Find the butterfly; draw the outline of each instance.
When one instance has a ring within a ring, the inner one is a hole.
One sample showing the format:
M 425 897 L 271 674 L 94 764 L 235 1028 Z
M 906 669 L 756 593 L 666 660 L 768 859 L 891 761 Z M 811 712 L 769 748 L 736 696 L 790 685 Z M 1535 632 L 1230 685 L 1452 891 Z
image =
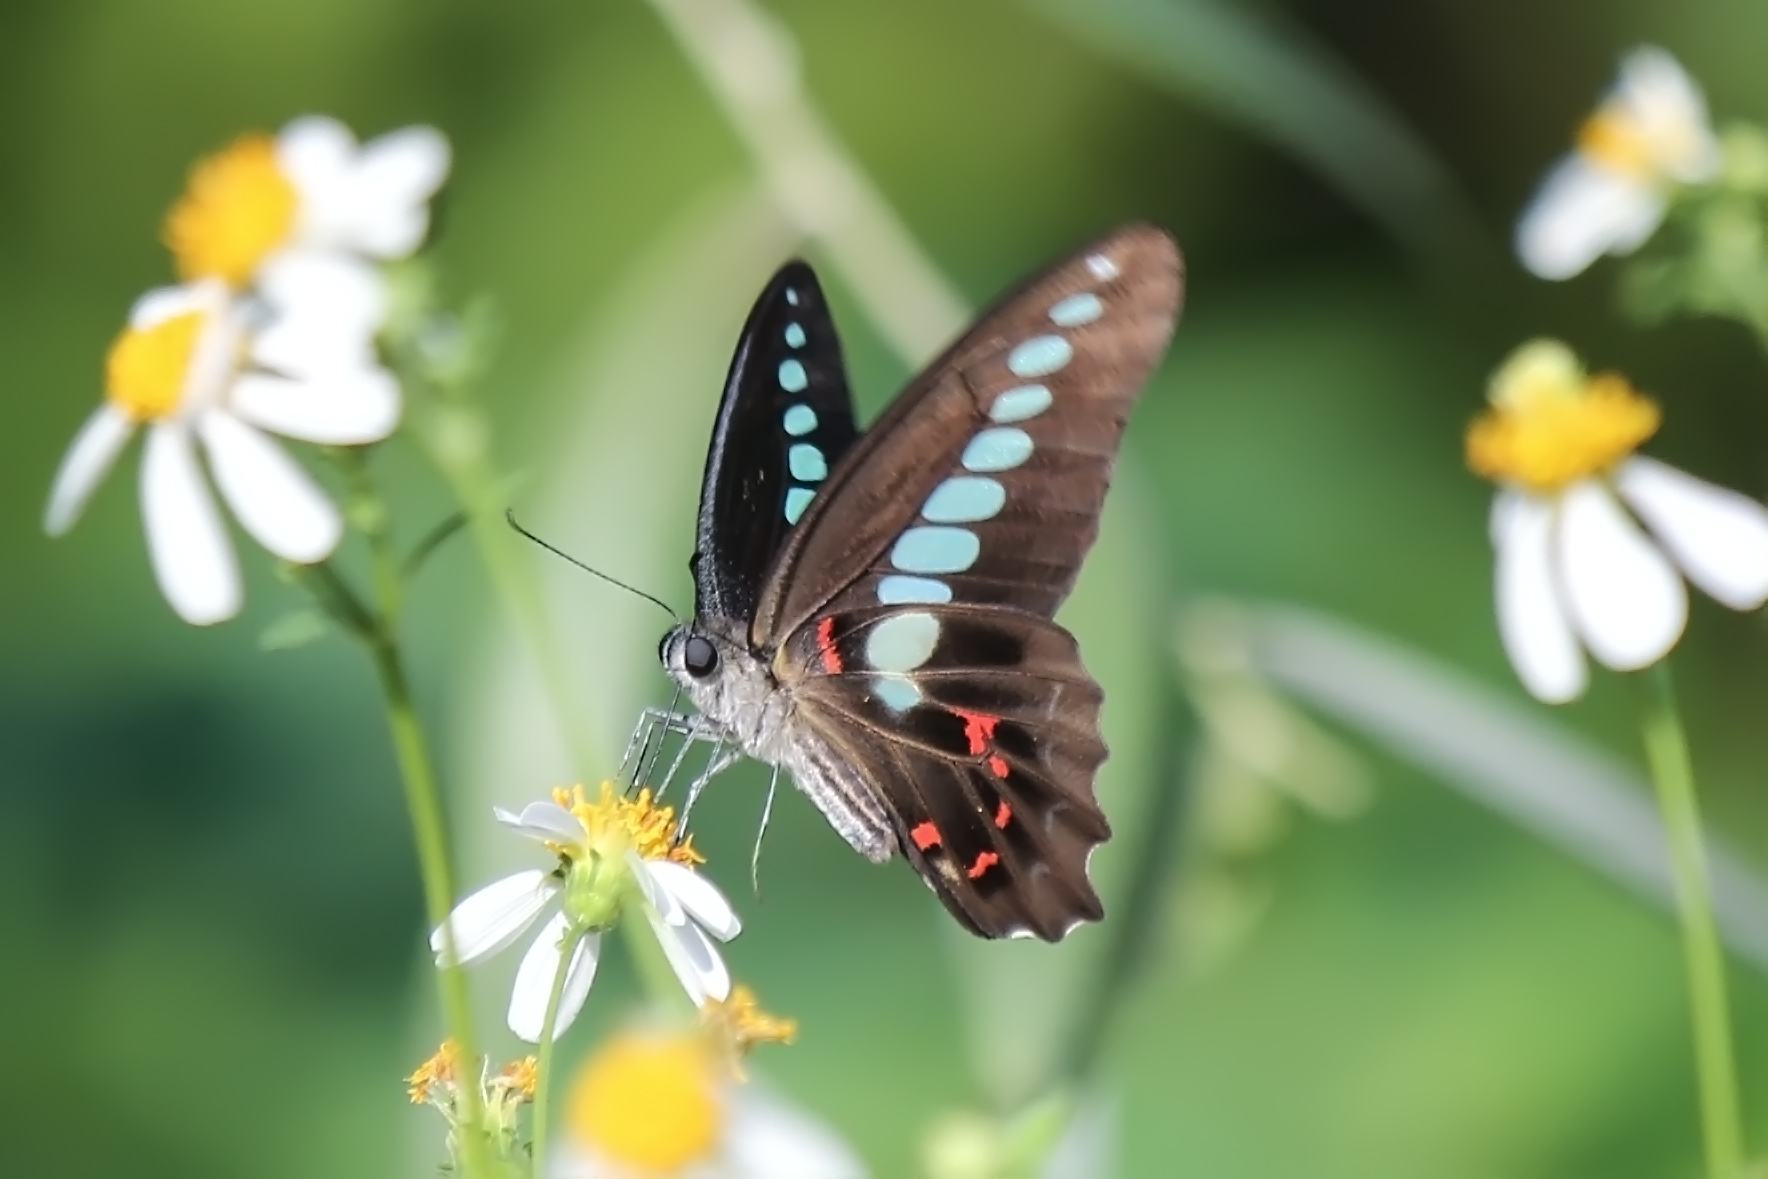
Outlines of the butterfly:
M 876 863 L 901 853 L 959 923 L 983 937 L 1036 936 L 1053 942 L 1104 911 L 1087 872 L 1091 852 L 1111 834 L 1093 787 L 1106 753 L 1098 722 L 1103 692 L 1083 667 L 1074 637 L 1052 620 L 1092 543 L 1130 409 L 1166 350 L 1182 302 L 1183 268 L 1176 242 L 1161 228 L 1132 223 L 1078 250 L 1004 297 L 907 386 L 869 431 L 858 430 L 834 322 L 812 267 L 798 260 L 781 267 L 754 304 L 735 349 L 706 460 L 692 561 L 696 615 L 663 635 L 659 658 L 720 740 L 787 773 L 853 849 Z

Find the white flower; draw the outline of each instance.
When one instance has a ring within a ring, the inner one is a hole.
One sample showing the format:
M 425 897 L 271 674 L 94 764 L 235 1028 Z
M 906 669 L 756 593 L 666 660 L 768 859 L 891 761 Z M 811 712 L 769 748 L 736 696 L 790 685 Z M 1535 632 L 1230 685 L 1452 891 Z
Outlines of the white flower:
M 313 563 L 330 555 L 343 534 L 340 514 L 314 481 L 264 431 L 326 444 L 364 444 L 387 437 L 400 417 L 398 389 L 390 374 L 368 360 L 364 342 L 373 330 L 326 312 L 326 330 L 308 330 L 295 315 L 290 324 L 311 340 L 298 354 L 267 350 L 250 305 L 232 297 L 223 284 L 211 280 L 150 292 L 138 301 L 106 361 L 106 402 L 83 426 L 58 470 L 44 520 L 52 537 L 66 533 L 139 425 L 148 430 L 141 470 L 141 501 L 151 562 L 161 590 L 178 614 L 193 625 L 209 625 L 237 614 L 243 593 L 235 553 L 196 456 L 199 444 L 222 496 L 244 529 L 273 554 L 297 563 Z
M 1710 180 L 1719 170 L 1720 154 L 1700 88 L 1665 49 L 1643 46 L 1624 57 L 1617 80 L 1599 107 L 1580 129 L 1576 149 L 1561 160 L 1547 176 L 1519 222 L 1515 245 L 1525 266 L 1539 277 L 1558 280 L 1579 274 L 1603 254 L 1626 254 L 1638 248 L 1661 224 L 1673 187 Z
M 386 309 L 385 281 L 373 263 L 406 257 L 420 245 L 429 227 L 428 203 L 447 175 L 450 156 L 447 140 L 433 128 L 417 126 L 395 131 L 359 146 L 349 129 L 331 118 L 309 116 L 290 122 L 275 138 L 251 134 L 196 165 L 186 191 L 167 216 L 164 237 L 183 279 L 219 278 L 240 289 L 254 288 L 268 305 L 278 309 L 305 304 L 311 314 L 328 307 L 347 318 L 380 324 Z
M 859 1159 L 832 1129 L 776 1094 L 737 1082 L 704 1037 L 690 1032 L 649 1031 L 621 1033 L 588 1059 L 567 1095 L 562 1140 L 549 1169 L 549 1179 L 861 1179 L 867 1172 Z
M 1658 408 L 1616 375 L 1586 377 L 1571 350 L 1554 341 L 1537 341 L 1518 350 L 1492 379 L 1491 408 L 1468 431 L 1469 466 L 1501 484 L 1490 518 L 1496 554 L 1496 606 L 1502 643 L 1525 686 L 1542 701 L 1563 702 L 1580 695 L 1586 684 L 1585 650 L 1613 670 L 1635 670 L 1654 663 L 1673 649 L 1688 614 L 1683 575 L 1724 605 L 1748 611 L 1768 600 L 1768 509 L 1748 497 L 1710 484 L 1634 452 L 1658 428 Z
M 729 997 L 731 978 L 713 939 L 728 941 L 739 933 L 742 925 L 720 890 L 691 867 L 699 858 L 688 841 L 674 841 L 672 808 L 653 806 L 648 791 L 626 799 L 604 784 L 599 802 L 589 803 L 582 790 L 555 792 L 555 801 L 529 804 L 519 816 L 500 809 L 494 812 L 498 821 L 547 846 L 562 862 L 554 871 L 528 870 L 495 881 L 460 901 L 450 917 L 457 959 L 462 965 L 490 956 L 512 944 L 546 912 L 556 909 L 520 961 L 508 1010 L 509 1029 L 527 1042 L 538 1042 L 567 935 L 580 934 L 567 970 L 554 1035 L 562 1034 L 582 1009 L 597 970 L 603 931 L 614 924 L 636 888 L 647 919 L 688 997 L 697 1004 Z M 437 927 L 429 942 L 440 966 L 446 962 L 445 928 Z

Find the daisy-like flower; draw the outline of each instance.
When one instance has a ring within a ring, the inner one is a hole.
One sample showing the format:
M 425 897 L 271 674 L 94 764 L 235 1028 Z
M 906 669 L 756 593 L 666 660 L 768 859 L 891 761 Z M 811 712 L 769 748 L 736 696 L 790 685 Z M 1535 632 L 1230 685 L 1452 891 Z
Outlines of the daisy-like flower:
M 863 1164 L 831 1128 L 778 1096 L 734 1079 L 719 1047 L 706 1035 L 690 1030 L 636 1030 L 618 1034 L 586 1061 L 568 1093 L 561 1141 L 548 1179 L 858 1179 L 866 1173 Z
M 289 312 L 278 334 L 260 329 L 256 310 L 214 279 L 151 292 L 140 299 L 107 357 L 104 402 L 81 429 L 58 470 L 45 516 L 45 529 L 54 537 L 68 531 L 137 428 L 146 427 L 147 439 L 140 475 L 141 501 L 151 562 L 161 590 L 180 617 L 197 626 L 223 621 L 239 611 L 243 590 L 234 550 L 203 473 L 199 446 L 221 495 L 246 531 L 275 555 L 296 563 L 315 563 L 332 553 L 343 533 L 340 513 L 314 481 L 266 432 L 329 445 L 366 444 L 387 437 L 398 422 L 400 406 L 396 382 L 369 355 L 370 330 L 359 322 L 353 330 L 330 310 L 319 310 L 324 329 L 309 325 L 303 312 Z
M 216 278 L 240 290 L 251 288 L 274 309 L 306 303 L 309 309 L 329 308 L 348 321 L 369 321 L 378 329 L 386 309 L 385 283 L 375 263 L 407 257 L 421 244 L 429 228 L 428 203 L 446 176 L 451 158 L 447 140 L 432 127 L 408 127 L 359 145 L 349 128 L 330 118 L 311 116 L 292 121 L 276 136 L 246 135 L 194 167 L 186 190 L 167 216 L 163 236 L 182 279 Z
M 1701 89 L 1665 49 L 1643 46 L 1624 57 L 1615 83 L 1594 114 L 1579 129 L 1575 150 L 1559 161 L 1545 179 L 1519 222 L 1515 245 L 1525 266 L 1539 277 L 1557 280 L 1576 276 L 1603 254 L 1625 255 L 1641 246 L 1661 224 L 1674 187 L 1708 181 L 1719 172 L 1720 154 Z
M 728 998 L 732 981 L 713 939 L 726 942 L 740 933 L 740 922 L 720 890 L 694 869 L 704 862 L 689 837 L 677 841 L 673 808 L 655 804 L 648 789 L 629 799 L 603 782 L 598 800 L 591 802 L 582 787 L 554 791 L 553 801 L 531 803 L 518 815 L 497 809 L 496 820 L 544 845 L 559 861 L 551 871 L 528 870 L 500 879 L 465 898 L 430 939 L 439 964 L 445 963 L 446 930 L 452 929 L 458 961 L 463 965 L 494 954 L 512 944 L 547 911 L 557 908 L 520 961 L 508 1010 L 509 1029 L 528 1042 L 540 1042 L 546 1009 L 567 937 L 578 934 L 566 975 L 554 1032 L 561 1035 L 582 1009 L 596 972 L 603 934 L 635 905 L 643 911 L 688 997 L 697 1004 Z
M 1523 684 L 1541 700 L 1558 703 L 1577 697 L 1586 685 L 1585 650 L 1611 669 L 1636 670 L 1656 662 L 1673 648 L 1686 622 L 1687 604 L 1683 575 L 1715 599 L 1737 610 L 1755 609 L 1768 599 L 1768 510 L 1755 501 L 1634 453 L 1660 426 L 1659 408 L 1616 374 L 1587 376 L 1575 355 L 1558 341 L 1537 340 L 1518 349 L 1494 375 L 1489 392 L 1490 408 L 1470 425 L 1465 448 L 1471 470 L 1500 484 L 1490 519 L 1496 554 L 1496 606 L 1501 640 Z

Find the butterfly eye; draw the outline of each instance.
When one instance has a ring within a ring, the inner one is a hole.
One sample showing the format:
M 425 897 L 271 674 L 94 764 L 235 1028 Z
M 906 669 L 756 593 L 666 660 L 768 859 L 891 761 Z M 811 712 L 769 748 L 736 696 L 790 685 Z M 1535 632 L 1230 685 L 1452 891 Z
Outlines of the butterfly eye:
M 716 668 L 718 661 L 717 651 L 711 642 L 703 636 L 693 635 L 688 638 L 684 650 L 684 666 L 688 673 L 695 678 L 703 678 L 711 674 Z

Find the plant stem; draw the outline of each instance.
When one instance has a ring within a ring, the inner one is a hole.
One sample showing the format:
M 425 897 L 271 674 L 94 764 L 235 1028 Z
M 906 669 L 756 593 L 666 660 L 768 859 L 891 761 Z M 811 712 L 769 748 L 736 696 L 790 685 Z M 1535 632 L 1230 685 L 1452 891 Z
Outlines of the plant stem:
M 536 1080 L 532 1125 L 532 1174 L 535 1179 L 543 1179 L 547 1173 L 544 1167 L 547 1140 L 549 1093 L 556 1026 L 563 993 L 571 962 L 585 931 L 573 928 L 566 933 L 561 945 L 559 962 L 555 972 L 542 1025 L 540 1042 L 537 1051 Z
M 1723 950 L 1716 925 L 1691 761 L 1667 665 L 1660 664 L 1650 675 L 1642 710 L 1643 740 L 1667 834 L 1687 974 L 1707 1171 L 1711 1179 L 1738 1179 L 1744 1162 L 1738 1093 L 1732 1047 Z
M 687 998 L 649 919 L 652 915 L 648 902 L 635 895 L 624 908 L 620 925 L 624 931 L 641 983 L 655 1003 L 667 1005 Z

